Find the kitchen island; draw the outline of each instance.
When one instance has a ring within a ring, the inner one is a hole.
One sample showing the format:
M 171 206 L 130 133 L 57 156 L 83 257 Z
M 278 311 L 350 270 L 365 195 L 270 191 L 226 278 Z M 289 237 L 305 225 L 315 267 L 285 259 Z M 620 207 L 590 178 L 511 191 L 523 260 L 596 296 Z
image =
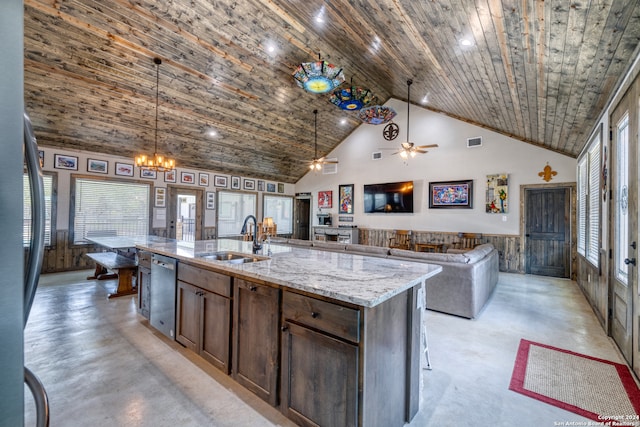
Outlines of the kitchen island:
M 230 375 L 239 383 L 282 411 L 289 418 L 302 425 L 401 426 L 412 419 L 419 409 L 422 354 L 421 336 L 424 301 L 424 281 L 442 270 L 439 266 L 273 244 L 264 246 L 264 254 L 251 254 L 251 242 L 231 240 L 150 243 L 137 246 L 141 250 L 177 259 L 176 340 Z

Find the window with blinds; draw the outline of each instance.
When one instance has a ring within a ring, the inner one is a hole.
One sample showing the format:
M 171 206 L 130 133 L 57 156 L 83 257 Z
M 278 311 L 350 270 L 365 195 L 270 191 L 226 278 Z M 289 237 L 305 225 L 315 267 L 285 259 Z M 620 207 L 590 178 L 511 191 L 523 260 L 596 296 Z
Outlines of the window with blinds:
M 289 196 L 278 196 L 263 194 L 263 217 L 272 217 L 274 222 L 277 226 L 277 234 L 293 234 L 293 198 Z
M 74 178 L 72 192 L 73 202 L 73 243 L 78 244 L 88 243 L 85 238 L 95 236 L 126 236 L 145 235 L 149 234 L 150 204 L 150 185 L 133 182 L 97 180 L 86 178 Z
M 257 204 L 257 197 L 255 193 L 248 193 L 224 191 L 217 191 L 218 199 L 217 237 L 223 237 L 240 236 L 243 223 L 245 218 L 249 215 L 256 216 Z
M 594 265 L 597 266 L 599 261 L 600 239 L 600 176 L 601 164 L 600 160 L 601 140 L 600 133 L 597 133 L 584 156 L 578 162 L 578 195 L 577 218 L 578 235 L 577 248 L 578 253 L 583 256 Z
M 53 212 L 54 200 L 55 195 L 54 188 L 54 176 L 50 174 L 43 174 L 43 179 L 45 199 L 45 233 L 44 240 L 45 246 L 51 246 L 55 220 Z M 30 187 L 29 180 L 27 174 L 23 174 L 23 246 L 29 247 L 32 236 L 32 211 Z

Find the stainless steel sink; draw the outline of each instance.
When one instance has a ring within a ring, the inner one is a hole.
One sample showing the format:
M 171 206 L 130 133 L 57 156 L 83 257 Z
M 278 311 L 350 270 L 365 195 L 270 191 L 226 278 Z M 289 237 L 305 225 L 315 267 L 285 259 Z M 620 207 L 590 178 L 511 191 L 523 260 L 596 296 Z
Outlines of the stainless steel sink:
M 262 257 L 254 255 L 233 252 L 225 251 L 220 251 L 222 252 L 208 253 L 197 256 L 200 258 L 226 262 L 234 264 L 238 264 L 255 262 L 270 259 L 267 257 Z

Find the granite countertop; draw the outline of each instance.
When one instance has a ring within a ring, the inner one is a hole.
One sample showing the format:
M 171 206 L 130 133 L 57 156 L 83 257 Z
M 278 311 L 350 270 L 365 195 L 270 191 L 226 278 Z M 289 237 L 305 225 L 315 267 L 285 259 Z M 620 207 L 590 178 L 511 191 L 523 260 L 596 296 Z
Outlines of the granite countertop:
M 299 290 L 366 307 L 373 307 L 419 284 L 441 271 L 442 267 L 436 265 L 352 254 L 296 247 L 274 243 L 270 244 L 271 254 L 266 260 L 248 263 L 236 264 L 203 258 L 204 255 L 222 251 L 229 251 L 252 255 L 251 248 L 252 242 L 223 239 L 192 242 L 169 241 L 165 242 L 149 242 L 137 244 L 137 248 L 223 272 L 272 283 L 293 289 Z M 257 257 L 266 257 L 267 243 L 263 247 L 264 255 L 260 251 Z

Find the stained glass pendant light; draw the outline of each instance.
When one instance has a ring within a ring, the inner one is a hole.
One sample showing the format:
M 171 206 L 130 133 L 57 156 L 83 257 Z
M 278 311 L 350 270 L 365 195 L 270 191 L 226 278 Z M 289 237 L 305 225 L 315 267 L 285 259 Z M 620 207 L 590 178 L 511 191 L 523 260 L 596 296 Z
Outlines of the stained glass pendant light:
M 375 97 L 369 89 L 356 86 L 355 87 L 351 81 L 351 85 L 347 87 L 338 88 L 334 90 L 330 97 L 330 102 L 342 109 L 348 111 L 357 111 L 374 101 Z
M 344 82 L 345 78 L 342 68 L 336 66 L 320 59 L 319 54 L 319 60 L 314 62 L 301 63 L 293 74 L 293 76 L 299 86 L 309 92 L 317 94 L 324 94 L 334 89 Z
M 397 114 L 395 110 L 391 107 L 376 105 L 374 105 L 369 107 L 360 109 L 358 114 L 358 118 L 365 123 L 370 124 L 377 125 L 390 122 Z
M 142 154 L 135 156 L 135 165 L 145 170 L 150 170 L 158 172 L 164 172 L 173 170 L 175 167 L 175 161 L 158 154 L 157 143 L 158 145 L 158 116 L 159 94 L 159 69 L 162 62 L 160 58 L 154 58 L 154 62 L 156 65 L 156 98 L 155 121 L 155 143 L 153 156 Z

